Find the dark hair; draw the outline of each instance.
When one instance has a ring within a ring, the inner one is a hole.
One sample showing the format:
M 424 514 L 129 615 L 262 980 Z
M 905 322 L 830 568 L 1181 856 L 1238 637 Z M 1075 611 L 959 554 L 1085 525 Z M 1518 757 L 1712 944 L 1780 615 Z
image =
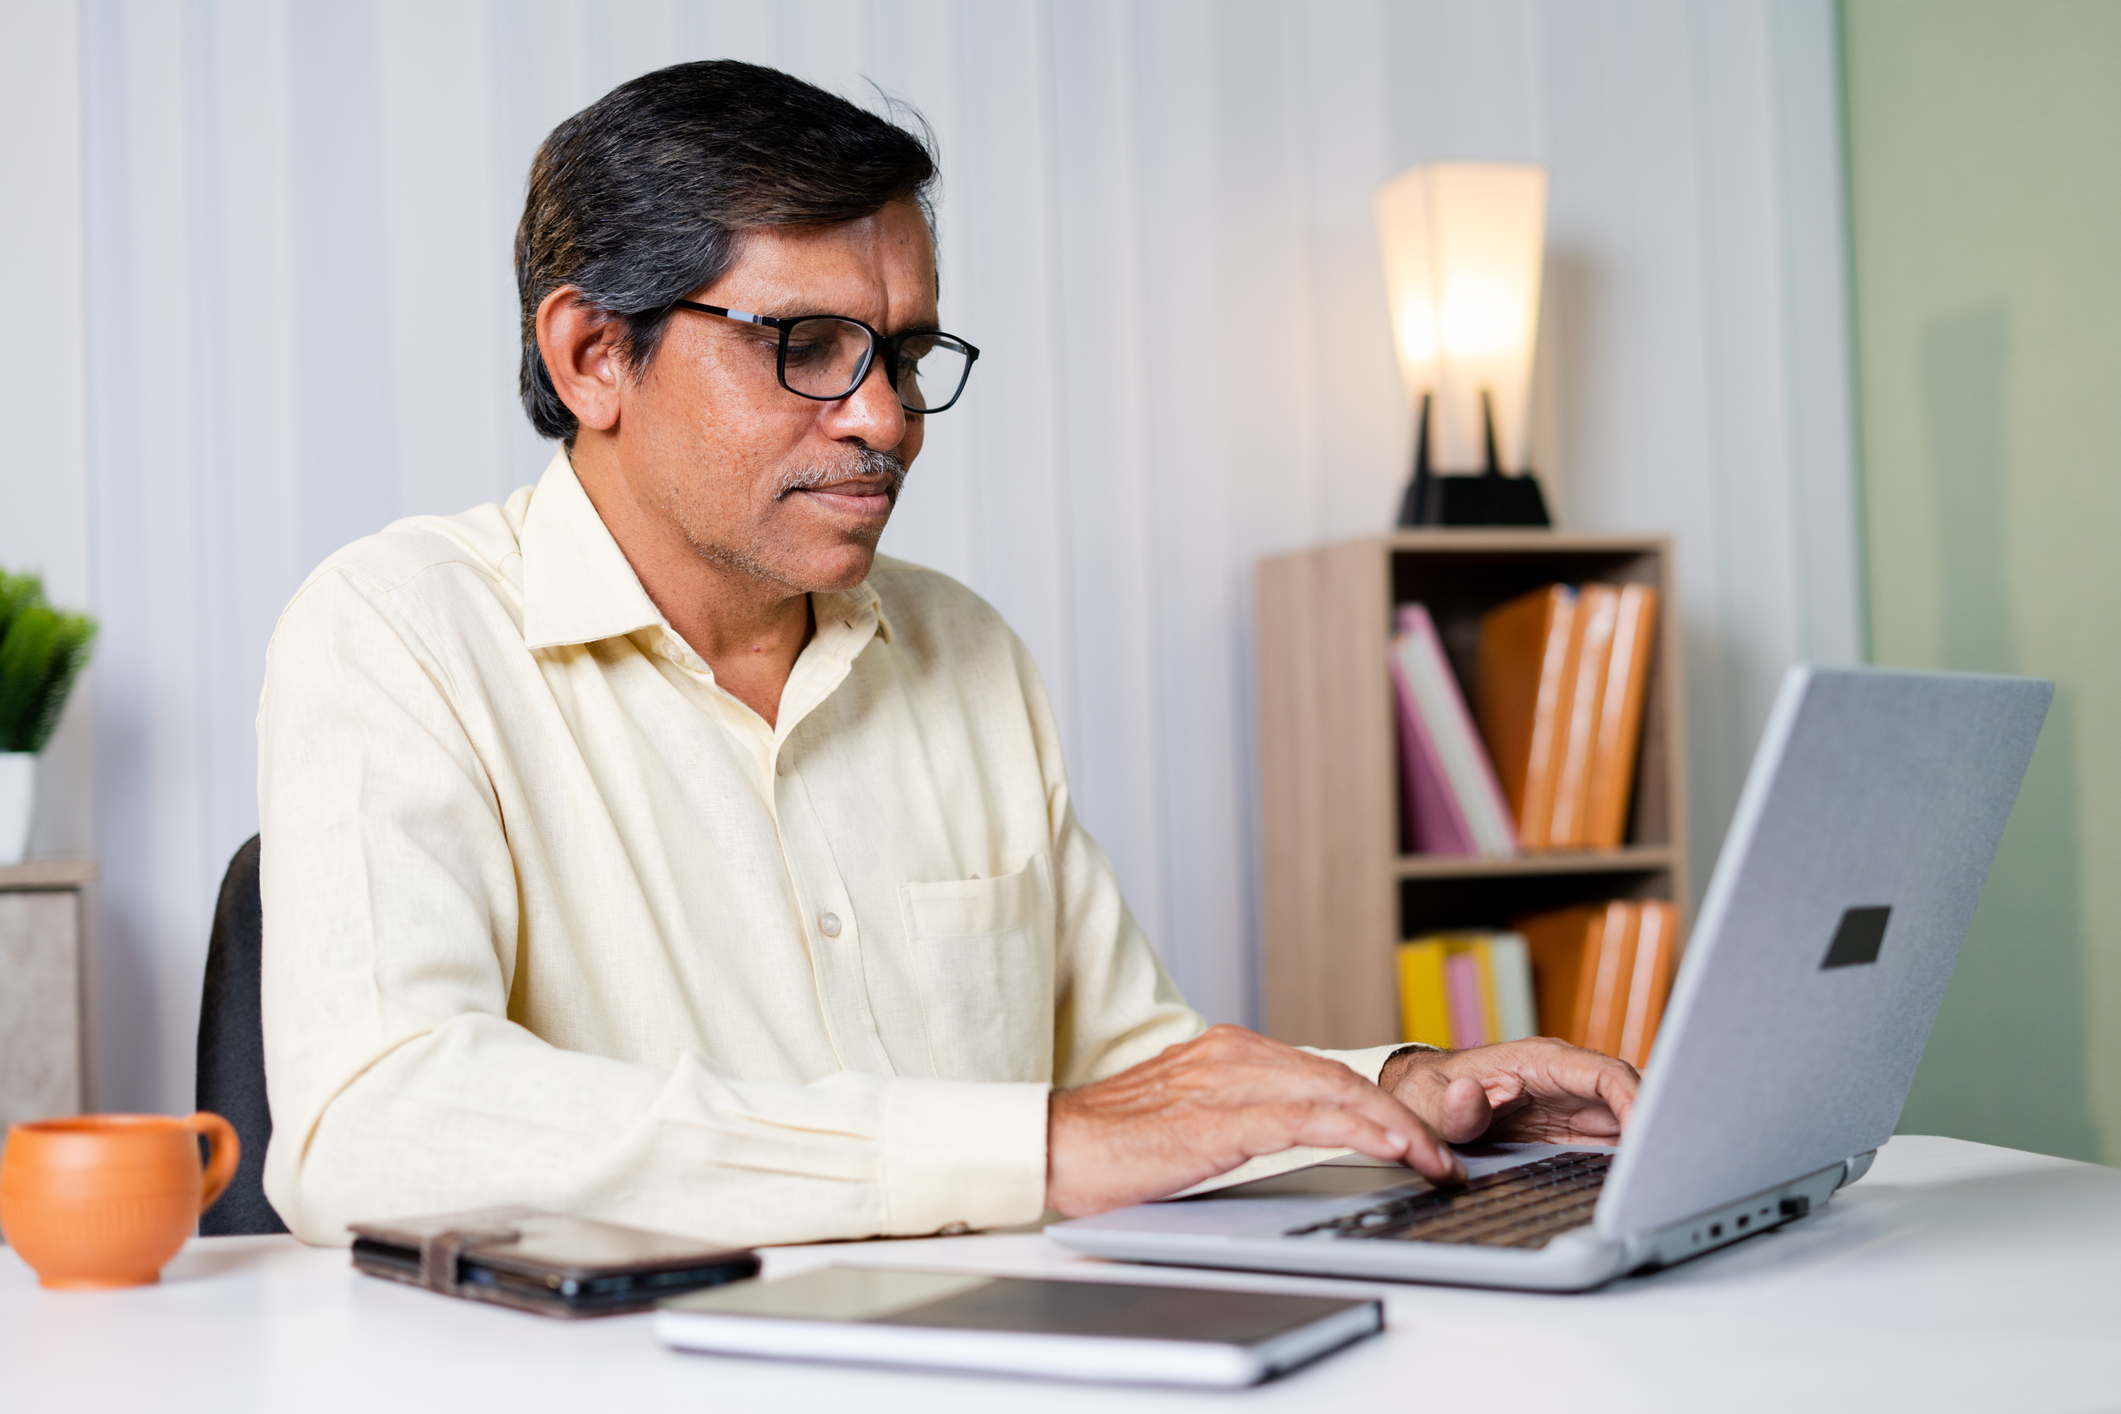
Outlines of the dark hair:
M 729 60 L 677 64 L 628 81 L 556 127 L 535 155 L 514 252 L 523 338 L 519 395 L 538 433 L 573 444 L 578 421 L 557 394 L 537 344 L 536 311 L 556 288 L 572 285 L 590 306 L 625 325 L 617 350 L 624 367 L 644 369 L 653 358 L 676 301 L 727 272 L 742 232 L 762 227 L 836 224 L 867 217 L 896 201 L 913 199 L 933 226 L 932 196 L 937 170 L 927 126 L 911 108 L 892 105 L 922 131 L 918 135 L 829 92 L 773 69 Z

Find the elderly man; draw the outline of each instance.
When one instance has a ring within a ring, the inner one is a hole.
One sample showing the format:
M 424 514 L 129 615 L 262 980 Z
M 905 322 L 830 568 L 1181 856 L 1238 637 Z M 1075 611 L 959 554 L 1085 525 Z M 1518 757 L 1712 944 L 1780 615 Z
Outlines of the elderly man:
M 333 556 L 306 581 L 274 634 L 260 716 L 267 1068 L 275 1126 L 265 1188 L 292 1230 L 312 1242 L 344 1242 L 347 1221 L 517 1203 L 750 1243 L 963 1230 L 1148 1200 L 1296 1146 L 1351 1147 L 1446 1182 L 1463 1171 L 1446 1142 L 1478 1136 L 1610 1141 L 1626 1118 L 1637 1077 L 1623 1064 L 1545 1040 L 1456 1053 L 1302 1051 L 1198 1018 L 1176 994 L 1073 808 L 1049 706 L 1026 650 L 989 606 L 946 577 L 875 554 L 930 415 L 945 415 L 971 375 L 977 349 L 939 327 L 929 151 L 906 130 L 771 69 L 713 61 L 635 79 L 561 125 L 537 154 L 517 243 L 526 410 L 562 447 L 535 487 L 455 517 L 408 519 Z

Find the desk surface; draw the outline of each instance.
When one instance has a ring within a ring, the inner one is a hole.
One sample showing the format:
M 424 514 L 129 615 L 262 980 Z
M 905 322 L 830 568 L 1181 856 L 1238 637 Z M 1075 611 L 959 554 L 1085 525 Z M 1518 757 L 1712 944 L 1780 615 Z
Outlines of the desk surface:
M 631 1409 L 908 1411 L 1077 1409 L 1094 1397 L 1102 1414 L 1236 1402 L 1251 1410 L 1372 1408 L 1500 1411 L 1893 1409 L 2068 1410 L 2121 1407 L 2121 1170 L 1944 1139 L 1901 1137 L 1884 1150 L 1870 1175 L 1813 1217 L 1678 1268 L 1570 1297 L 1138 1268 L 1089 1262 L 1035 1235 L 1001 1235 L 772 1250 L 769 1278 L 832 1262 L 895 1263 L 1025 1274 L 1064 1269 L 1116 1279 L 1377 1294 L 1387 1299 L 1388 1332 L 1271 1386 L 1231 1395 L 1100 1389 L 980 1377 L 830 1368 L 675 1354 L 657 1344 L 646 1316 L 563 1323 L 444 1298 L 351 1273 L 344 1250 L 305 1249 L 289 1238 L 196 1238 L 166 1271 L 162 1286 L 109 1293 L 44 1293 L 13 1253 L 0 1248 L 0 1409 L 331 1410 Z

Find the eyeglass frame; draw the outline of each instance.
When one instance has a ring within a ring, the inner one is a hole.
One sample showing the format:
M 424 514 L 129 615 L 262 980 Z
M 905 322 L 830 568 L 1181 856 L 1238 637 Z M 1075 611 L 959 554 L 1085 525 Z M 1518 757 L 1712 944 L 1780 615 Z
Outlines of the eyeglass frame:
M 921 337 L 941 337 L 950 339 L 963 348 L 966 360 L 963 376 L 950 401 L 938 407 L 916 408 L 906 404 L 900 394 L 900 407 L 910 414 L 921 415 L 948 410 L 959 401 L 981 351 L 962 337 L 934 329 L 913 330 L 897 335 L 885 335 L 860 319 L 838 314 L 810 314 L 795 316 L 769 316 L 679 299 L 672 306 L 777 330 L 776 376 L 780 386 L 796 396 L 819 402 L 837 402 L 854 395 L 866 380 L 880 347 L 886 352 L 885 377 L 893 393 L 899 394 L 895 372 L 901 347 L 905 340 Z M 869 336 L 869 348 L 847 391 L 832 397 L 805 393 L 792 387 L 785 376 L 790 332 L 795 325 L 814 319 L 832 319 L 857 326 Z

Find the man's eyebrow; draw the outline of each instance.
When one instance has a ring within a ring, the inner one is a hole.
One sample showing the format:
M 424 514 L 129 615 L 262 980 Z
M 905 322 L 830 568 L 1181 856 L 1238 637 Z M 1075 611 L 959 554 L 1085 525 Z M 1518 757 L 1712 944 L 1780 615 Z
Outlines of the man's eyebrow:
M 758 303 L 744 312 L 770 318 L 788 318 L 819 314 L 824 312 L 795 301 L 776 300 Z
M 776 300 L 762 303 L 746 312 L 770 318 L 832 317 L 854 318 L 839 311 L 790 300 Z M 942 333 L 940 324 L 933 318 L 922 318 L 914 321 L 894 331 L 899 334 L 928 333 Z

